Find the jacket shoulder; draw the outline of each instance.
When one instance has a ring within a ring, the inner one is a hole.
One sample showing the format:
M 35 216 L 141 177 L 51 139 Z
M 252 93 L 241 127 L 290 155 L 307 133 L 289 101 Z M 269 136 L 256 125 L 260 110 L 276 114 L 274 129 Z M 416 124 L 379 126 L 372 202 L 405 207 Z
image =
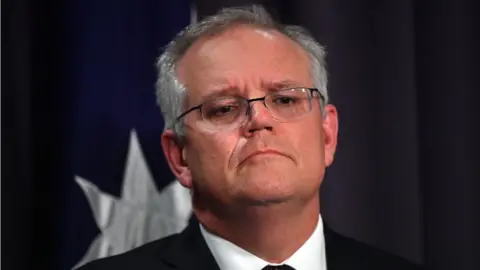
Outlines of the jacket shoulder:
M 331 269 L 380 269 L 403 270 L 419 270 L 424 269 L 424 267 L 409 261 L 399 256 L 393 254 L 384 250 L 348 237 L 339 234 L 329 229 L 328 230 L 325 235 L 326 239 L 327 257 L 327 264 L 332 267 Z
M 107 270 L 111 269 L 120 270 L 135 270 L 142 269 L 148 270 L 152 269 L 161 270 L 173 269 L 173 267 L 161 259 L 162 252 L 169 249 L 175 242 L 179 236 L 179 234 L 175 234 L 158 240 L 156 240 L 138 247 L 124 253 L 95 260 L 77 269 L 80 270 Z

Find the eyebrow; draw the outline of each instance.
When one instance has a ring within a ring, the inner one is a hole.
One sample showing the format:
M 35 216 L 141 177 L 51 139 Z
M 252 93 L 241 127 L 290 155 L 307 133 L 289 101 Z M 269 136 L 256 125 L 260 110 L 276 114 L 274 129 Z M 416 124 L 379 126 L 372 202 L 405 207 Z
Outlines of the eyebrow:
M 233 86 L 231 87 L 227 87 L 218 89 L 208 94 L 201 97 L 199 102 L 201 103 L 214 98 L 229 96 L 240 96 L 241 90 L 237 87 Z M 264 88 L 268 94 L 268 92 L 274 92 L 283 89 L 295 87 L 301 87 L 302 84 L 297 81 L 289 80 L 281 80 L 281 81 L 266 83 L 262 84 L 262 88 Z
M 275 82 L 266 84 L 265 87 L 268 91 L 276 91 L 280 89 L 283 89 L 297 87 L 302 87 L 301 83 L 297 81 L 289 80 L 283 80 L 281 81 Z M 303 87 L 307 87 L 305 86 L 303 86 Z
M 212 90 L 214 91 L 204 96 L 201 96 L 200 101 L 201 102 L 215 98 L 227 96 L 232 96 L 239 95 L 240 91 L 241 90 L 237 87 L 232 87 L 234 86 L 230 87 L 222 88 L 216 90 Z

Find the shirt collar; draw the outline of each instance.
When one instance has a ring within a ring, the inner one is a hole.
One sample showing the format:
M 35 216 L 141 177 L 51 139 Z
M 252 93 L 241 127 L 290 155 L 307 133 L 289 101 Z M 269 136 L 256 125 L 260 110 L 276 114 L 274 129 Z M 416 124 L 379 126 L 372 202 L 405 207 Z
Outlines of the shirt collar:
M 221 270 L 226 270 L 261 269 L 267 265 L 277 265 L 268 262 L 245 250 L 228 241 L 209 232 L 200 224 L 200 230 L 208 246 Z M 326 270 L 325 245 L 323 230 L 323 224 L 321 216 L 319 216 L 317 227 L 307 241 L 289 258 L 279 264 L 287 264 L 297 270 Z

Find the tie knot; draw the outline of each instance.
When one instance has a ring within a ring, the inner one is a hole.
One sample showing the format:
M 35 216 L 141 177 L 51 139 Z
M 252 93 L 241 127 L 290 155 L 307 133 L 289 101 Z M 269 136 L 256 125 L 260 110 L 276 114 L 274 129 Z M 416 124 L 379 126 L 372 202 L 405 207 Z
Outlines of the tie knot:
M 269 265 L 265 266 L 262 270 L 295 270 L 294 268 L 288 265 L 284 264 L 282 265 Z

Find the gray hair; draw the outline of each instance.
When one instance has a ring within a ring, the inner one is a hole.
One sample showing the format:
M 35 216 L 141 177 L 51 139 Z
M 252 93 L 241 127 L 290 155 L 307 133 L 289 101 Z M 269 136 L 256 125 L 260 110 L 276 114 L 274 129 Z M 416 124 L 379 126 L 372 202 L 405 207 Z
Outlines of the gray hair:
M 176 124 L 176 118 L 182 113 L 186 89 L 178 79 L 176 75 L 176 64 L 195 41 L 204 36 L 212 36 L 220 34 L 233 26 L 244 25 L 248 25 L 257 28 L 275 30 L 285 35 L 301 46 L 308 53 L 311 64 L 311 71 L 314 85 L 320 92 L 324 98 L 323 106 L 328 103 L 327 82 L 327 74 L 325 60 L 325 49 L 314 38 L 307 30 L 299 26 L 285 25 L 281 25 L 274 21 L 270 14 L 261 6 L 257 5 L 253 5 L 248 7 L 230 8 L 223 9 L 216 14 L 206 18 L 198 23 L 192 24 L 187 27 L 176 36 L 166 47 L 164 51 L 158 59 L 156 64 L 158 72 L 158 79 L 156 83 L 156 90 L 157 102 L 161 109 L 165 123 L 165 129 L 173 128 L 178 137 L 184 136 L 183 120 Z

